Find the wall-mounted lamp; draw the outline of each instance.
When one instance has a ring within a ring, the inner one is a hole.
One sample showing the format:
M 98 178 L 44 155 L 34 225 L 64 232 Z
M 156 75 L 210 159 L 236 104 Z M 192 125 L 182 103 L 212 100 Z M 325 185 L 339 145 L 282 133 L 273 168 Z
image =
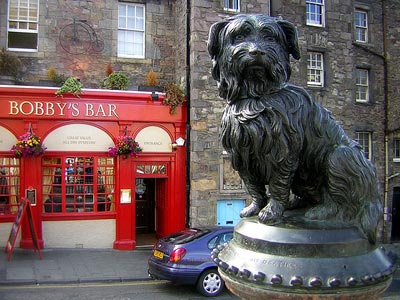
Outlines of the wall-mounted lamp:
M 171 146 L 173 150 L 176 150 L 178 146 L 183 146 L 185 142 L 185 140 L 181 137 L 179 137 L 175 142 L 171 143 Z
M 159 98 L 159 96 L 154 90 L 151 94 L 151 100 L 153 101 L 157 101 Z

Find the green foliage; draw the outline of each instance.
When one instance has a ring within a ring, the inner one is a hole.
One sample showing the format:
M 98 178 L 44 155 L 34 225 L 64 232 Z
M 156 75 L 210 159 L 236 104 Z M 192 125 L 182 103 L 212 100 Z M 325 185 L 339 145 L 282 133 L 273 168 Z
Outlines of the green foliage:
M 0 74 L 5 75 L 16 77 L 22 65 L 22 63 L 18 56 L 13 53 L 8 52 L 3 48 L 0 52 Z
M 57 96 L 63 97 L 63 94 L 66 93 L 71 93 L 77 97 L 79 98 L 79 94 L 83 93 L 82 92 L 82 88 L 83 86 L 79 79 L 75 77 L 68 77 L 64 83 L 55 93 L 56 97 Z
M 180 86 L 174 83 L 170 83 L 166 85 L 165 85 L 164 89 L 165 93 L 165 98 L 164 96 L 163 104 L 168 105 L 171 107 L 170 112 L 172 114 L 174 114 L 176 110 L 177 109 L 175 108 L 187 100 L 184 93 Z
M 101 87 L 102 88 L 114 90 L 127 90 L 129 82 L 128 77 L 124 74 L 120 72 L 113 72 L 102 82 Z

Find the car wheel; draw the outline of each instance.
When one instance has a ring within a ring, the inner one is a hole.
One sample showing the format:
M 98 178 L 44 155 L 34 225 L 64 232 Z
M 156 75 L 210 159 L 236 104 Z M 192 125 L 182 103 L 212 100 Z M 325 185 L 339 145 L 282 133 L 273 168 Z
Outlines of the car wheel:
M 224 282 L 217 270 L 218 269 L 210 269 L 205 271 L 201 274 L 201 275 L 197 283 L 197 291 L 201 294 L 205 296 L 216 296 L 220 294 L 224 287 Z

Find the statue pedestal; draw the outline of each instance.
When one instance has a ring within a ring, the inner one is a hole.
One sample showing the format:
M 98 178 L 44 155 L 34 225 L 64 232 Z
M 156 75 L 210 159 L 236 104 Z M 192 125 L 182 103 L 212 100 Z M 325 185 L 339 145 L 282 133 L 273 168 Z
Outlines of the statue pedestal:
M 297 216 L 289 216 L 280 224 L 271 226 L 259 223 L 256 217 L 243 219 L 235 228 L 234 238 L 226 246 L 215 249 L 212 254 L 214 261 L 218 264 L 220 273 L 230 291 L 243 299 L 292 300 L 372 300 L 379 299 L 379 295 L 384 292 L 391 283 L 392 275 L 395 270 L 395 265 L 386 254 L 385 250 L 369 243 L 356 228 L 344 228 L 337 224 L 332 224 L 325 222 L 307 221 Z

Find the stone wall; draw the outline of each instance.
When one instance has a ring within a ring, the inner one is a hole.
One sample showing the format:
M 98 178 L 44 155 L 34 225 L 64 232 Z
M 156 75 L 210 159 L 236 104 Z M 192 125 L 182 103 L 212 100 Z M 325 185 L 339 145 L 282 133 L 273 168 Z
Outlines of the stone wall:
M 159 0 L 137 1 L 131 0 L 132 3 L 145 3 L 146 11 L 146 34 L 145 59 L 117 58 L 117 51 L 118 1 L 96 0 L 64 1 L 49 0 L 40 2 L 39 48 L 37 52 L 21 52 L 17 54 L 23 59 L 24 67 L 21 76 L 22 84 L 39 84 L 39 80 L 47 80 L 47 71 L 50 66 L 55 67 L 56 71 L 67 76 L 75 76 L 80 78 L 86 88 L 96 88 L 105 76 L 106 67 L 109 63 L 114 71 L 122 71 L 129 77 L 131 89 L 136 89 L 140 85 L 145 84 L 147 72 L 153 67 L 158 76 L 160 84 L 175 80 L 175 63 L 177 44 L 175 39 L 176 20 L 175 1 Z M 73 22 L 73 18 L 80 20 L 86 20 L 92 26 L 98 37 L 104 40 L 104 50 L 100 52 L 90 50 L 82 54 L 76 55 L 67 52 L 60 46 L 61 32 L 64 27 Z M 6 47 L 6 20 L 7 10 L 6 5 L 8 1 L 1 1 L 0 8 L 0 47 Z
M 197 0 L 192 2 L 191 14 L 190 67 L 191 71 L 190 82 L 191 89 L 190 128 L 191 139 L 190 144 L 190 208 L 189 219 L 192 226 L 217 224 L 216 215 L 217 199 L 244 199 L 248 195 L 242 191 L 232 191 L 228 193 L 221 193 L 220 182 L 223 151 L 219 139 L 219 126 L 225 104 L 224 100 L 218 97 L 216 83 L 211 76 L 211 61 L 206 46 L 210 25 L 228 15 L 223 11 L 223 1 L 215 1 Z M 249 1 L 241 0 L 241 13 L 264 13 L 269 14 L 269 0 Z

